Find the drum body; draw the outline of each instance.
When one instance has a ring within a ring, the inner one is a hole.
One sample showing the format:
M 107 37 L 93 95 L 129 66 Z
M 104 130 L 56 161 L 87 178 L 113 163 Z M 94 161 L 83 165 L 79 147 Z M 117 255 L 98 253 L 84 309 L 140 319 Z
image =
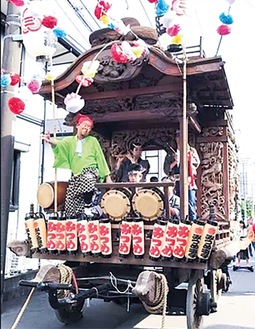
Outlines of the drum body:
M 38 187 L 37 194 L 37 199 L 38 203 L 46 212 L 50 212 L 54 211 L 55 189 L 55 185 L 54 181 L 52 182 L 47 182 L 43 183 Z M 63 211 L 64 209 L 66 193 L 67 188 L 69 184 L 70 183 L 63 181 L 59 181 L 61 182 L 57 182 L 57 211 Z
M 132 205 L 133 209 L 137 214 L 137 215 L 141 216 L 146 220 L 151 221 L 159 217 L 163 214 L 164 210 L 164 195 L 160 189 L 156 187 L 154 188 L 143 188 L 137 191 L 134 195 L 132 199 Z
M 101 208 L 103 209 L 104 213 L 108 215 L 110 219 L 114 220 L 115 221 L 119 221 L 125 218 L 130 213 L 131 209 L 131 205 L 132 193 L 129 189 L 125 188 L 117 188 L 115 189 L 111 189 L 106 192 L 102 197 L 101 202 Z

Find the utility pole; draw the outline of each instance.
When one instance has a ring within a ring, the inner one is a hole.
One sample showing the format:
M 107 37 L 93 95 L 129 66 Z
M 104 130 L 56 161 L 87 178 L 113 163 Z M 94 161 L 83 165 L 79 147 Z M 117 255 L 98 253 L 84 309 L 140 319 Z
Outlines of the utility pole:
M 15 124 L 16 118 L 14 114 L 8 109 L 8 101 L 13 95 L 14 87 L 8 86 L 1 95 L 1 224 L 0 222 L 1 228 L 1 305 L 3 300 L 6 254 L 7 237 L 8 227 L 9 211 L 12 180 L 12 170 L 13 164 Z M 13 36 L 21 34 L 20 23 L 20 12 L 18 7 L 9 2 L 8 3 L 5 27 L 5 36 L 3 40 L 3 49 L 2 68 L 8 72 L 12 72 L 19 73 L 20 69 L 21 53 L 22 45 L 18 42 L 13 42 Z

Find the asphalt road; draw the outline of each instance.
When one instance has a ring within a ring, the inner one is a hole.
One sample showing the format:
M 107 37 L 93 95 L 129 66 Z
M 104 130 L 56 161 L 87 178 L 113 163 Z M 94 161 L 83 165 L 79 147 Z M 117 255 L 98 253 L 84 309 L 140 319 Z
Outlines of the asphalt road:
M 47 293 L 34 291 L 31 300 L 17 326 L 12 327 L 15 320 L 27 297 L 23 297 L 18 300 L 4 303 L 2 311 L 1 322 L 1 329 L 76 329 L 80 328 L 89 329 L 160 329 L 162 316 L 148 314 L 140 304 L 132 304 L 128 313 L 124 306 L 117 305 L 111 302 L 109 303 L 94 299 L 84 306 L 83 317 L 79 322 L 71 325 L 65 325 L 57 320 L 54 310 L 49 306 Z M 220 299 L 217 312 L 204 317 L 204 329 L 255 329 L 255 272 L 251 272 L 246 270 L 233 271 L 231 265 L 230 273 L 233 284 L 230 286 L 230 290 L 222 295 Z M 166 316 L 164 329 L 169 329 L 186 328 L 186 316 Z M 255 269 L 255 256 L 251 260 Z

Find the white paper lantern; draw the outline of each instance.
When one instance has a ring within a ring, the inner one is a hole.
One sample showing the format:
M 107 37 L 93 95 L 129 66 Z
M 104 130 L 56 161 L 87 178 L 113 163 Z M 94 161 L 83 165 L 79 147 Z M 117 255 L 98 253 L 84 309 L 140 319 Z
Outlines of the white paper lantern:
M 31 1 L 24 9 L 22 15 L 21 23 L 23 39 L 23 42 L 27 52 L 33 57 L 37 60 L 47 57 L 52 57 L 56 50 L 57 44 L 57 38 L 52 30 L 42 25 L 42 20 L 44 16 L 49 15 L 42 1 Z

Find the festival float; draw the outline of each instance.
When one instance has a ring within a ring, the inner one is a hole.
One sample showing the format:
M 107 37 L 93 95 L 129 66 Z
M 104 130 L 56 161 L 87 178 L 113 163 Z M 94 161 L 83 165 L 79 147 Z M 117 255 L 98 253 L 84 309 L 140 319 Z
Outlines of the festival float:
M 129 305 L 140 301 L 149 313 L 162 314 L 162 322 L 167 313 L 187 314 L 187 329 L 202 328 L 203 317 L 217 311 L 217 304 L 221 292 L 228 289 L 229 282 L 222 266 L 240 250 L 239 239 L 236 229 L 238 222 L 236 211 L 239 201 L 237 163 L 237 150 L 230 110 L 234 107 L 222 59 L 219 55 L 206 59 L 200 45 L 187 50 L 182 44 L 179 26 L 170 19 L 161 22 L 159 18 L 170 8 L 160 7 L 162 1 L 153 1 L 157 9 L 157 29 L 141 26 L 136 19 L 128 18 L 117 21 L 107 15 L 111 4 L 100 0 L 95 9 L 95 16 L 108 26 L 90 34 L 91 49 L 79 56 L 61 76 L 43 81 L 38 93 L 58 106 L 68 110 L 65 125 L 75 127 L 75 120 L 78 113 L 89 115 L 95 122 L 94 135 L 98 138 L 112 170 L 119 155 L 125 153 L 132 142 L 141 144 L 144 150 L 165 150 L 169 155 L 175 147 L 175 131 L 181 129 L 181 164 L 185 167 L 187 161 L 185 155 L 187 137 L 197 149 L 201 158 L 197 179 L 198 190 L 197 197 L 198 219 L 190 223 L 187 213 L 187 185 L 184 180 L 186 171 L 182 169 L 179 177 L 181 188 L 181 220 L 169 216 L 168 199 L 168 187 L 173 185 L 175 181 L 128 183 L 97 183 L 96 188 L 102 192 L 101 205 L 103 213 L 100 217 L 90 208 L 75 218 L 65 217 L 64 200 L 68 182 L 57 182 L 57 176 L 50 182 L 45 182 L 38 187 L 38 202 L 43 211 L 37 212 L 32 205 L 24 221 L 28 239 L 22 244 L 9 243 L 9 247 L 17 254 L 35 258 L 63 261 L 59 266 L 47 265 L 41 268 L 33 281 L 21 281 L 20 285 L 32 287 L 48 292 L 50 305 L 56 312 L 57 318 L 64 323 L 76 322 L 82 317 L 84 300 L 95 298 Z M 172 1 L 171 15 L 185 15 L 185 1 Z M 166 51 L 158 43 L 160 35 L 167 32 L 172 39 Z M 221 28 L 219 34 L 224 36 L 226 29 Z

